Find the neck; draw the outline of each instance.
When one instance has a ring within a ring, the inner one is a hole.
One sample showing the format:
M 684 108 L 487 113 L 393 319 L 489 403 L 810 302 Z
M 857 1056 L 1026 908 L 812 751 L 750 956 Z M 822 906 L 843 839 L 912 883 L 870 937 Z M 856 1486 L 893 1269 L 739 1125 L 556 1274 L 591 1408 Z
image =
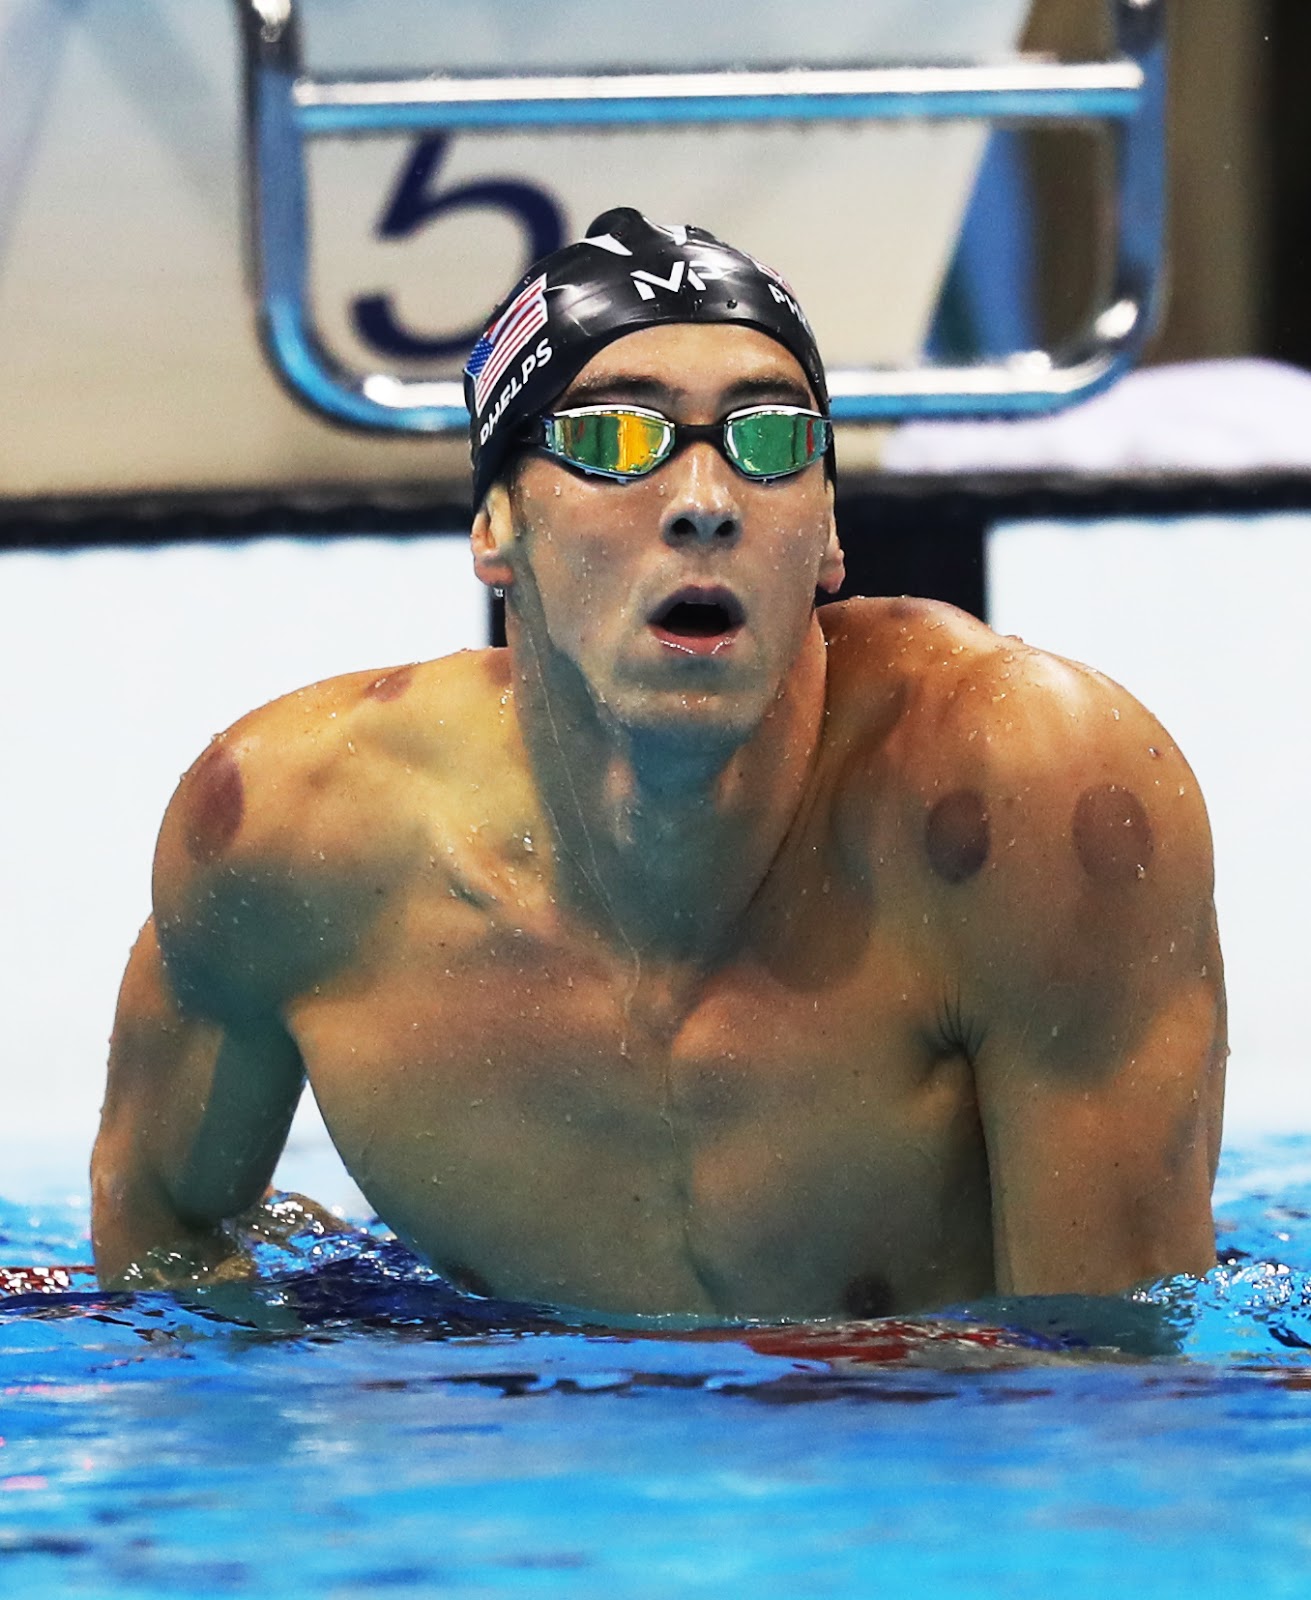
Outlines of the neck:
M 797 656 L 765 716 L 748 733 L 624 726 L 603 714 L 573 663 L 544 657 L 524 631 L 509 627 L 515 704 L 541 801 L 556 844 L 557 893 L 592 920 L 604 936 L 633 953 L 696 962 L 725 948 L 767 874 L 802 803 L 818 751 L 825 703 L 825 644 L 813 618 Z

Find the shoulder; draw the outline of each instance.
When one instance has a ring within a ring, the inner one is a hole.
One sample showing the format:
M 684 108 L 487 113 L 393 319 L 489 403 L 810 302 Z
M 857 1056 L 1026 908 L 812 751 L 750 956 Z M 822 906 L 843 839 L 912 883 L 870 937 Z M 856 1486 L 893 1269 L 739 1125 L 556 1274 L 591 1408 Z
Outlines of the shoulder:
M 1094 670 L 999 635 L 952 607 L 926 601 L 884 601 L 852 604 L 828 625 L 831 665 L 839 680 L 830 697 L 850 723 L 881 698 L 892 707 L 872 753 L 895 806 L 899 836 L 913 841 L 931 880 L 954 895 L 984 896 L 1017 915 L 1079 914 L 1087 897 L 1144 904 L 1160 895 L 1210 899 L 1211 886 L 1210 834 L 1200 790 L 1183 755 L 1164 727 L 1127 690 Z
M 153 884 L 156 919 L 166 961 L 274 973 L 292 946 L 343 955 L 357 930 L 365 896 L 384 896 L 424 849 L 424 793 L 478 756 L 478 744 L 494 737 L 494 710 L 506 671 L 499 651 L 470 652 L 430 662 L 344 675 L 301 688 L 248 714 L 217 736 L 183 776 L 164 817 L 156 852 Z
M 972 692 L 972 685 L 992 668 L 1005 666 L 1002 658 L 1014 649 L 1015 641 L 1003 640 L 977 618 L 946 603 L 909 597 L 874 599 L 855 599 L 823 607 L 818 614 L 828 649 L 829 675 L 828 700 L 830 718 L 857 730 L 862 710 L 890 699 L 897 705 L 902 732 L 922 725 L 956 695 Z
M 251 712 L 215 738 L 183 776 L 165 818 L 160 847 L 170 856 L 202 867 L 208 863 L 262 853 L 293 837 L 303 840 L 305 828 L 330 828 L 334 810 L 349 810 L 399 771 L 443 766 L 487 717 L 487 706 L 503 673 L 492 652 L 468 652 L 434 661 L 343 675 L 301 688 Z
M 927 976 L 938 1036 L 971 1061 L 1002 1191 L 1038 1197 L 1012 1203 L 1010 1220 L 1061 1210 L 1059 1172 L 1113 1173 L 1132 1148 L 1149 1185 L 1163 1180 L 1163 1154 L 1213 1159 L 1225 1054 L 1223 972 L 1215 921 L 1210 830 L 1200 789 L 1181 751 L 1157 719 L 1121 686 L 1094 670 L 1001 637 L 947 608 L 918 604 L 856 617 L 845 630 L 861 657 L 843 669 L 863 705 L 878 704 L 880 683 L 893 682 L 881 731 L 868 721 L 849 746 L 858 756 L 844 785 L 847 813 L 862 824 L 861 842 L 915 965 Z

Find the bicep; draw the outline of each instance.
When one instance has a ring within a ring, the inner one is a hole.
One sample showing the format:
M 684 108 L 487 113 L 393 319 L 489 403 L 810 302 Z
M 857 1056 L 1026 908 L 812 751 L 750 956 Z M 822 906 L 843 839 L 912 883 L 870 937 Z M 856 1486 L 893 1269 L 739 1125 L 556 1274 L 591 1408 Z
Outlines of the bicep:
M 93 1163 L 93 1232 L 101 1271 L 112 1277 L 148 1249 L 181 1247 L 258 1200 L 270 1181 L 304 1082 L 298 1050 L 275 1015 L 225 1024 L 178 1003 L 151 921 L 133 949 L 121 991 L 111 1046 L 107 1091 Z

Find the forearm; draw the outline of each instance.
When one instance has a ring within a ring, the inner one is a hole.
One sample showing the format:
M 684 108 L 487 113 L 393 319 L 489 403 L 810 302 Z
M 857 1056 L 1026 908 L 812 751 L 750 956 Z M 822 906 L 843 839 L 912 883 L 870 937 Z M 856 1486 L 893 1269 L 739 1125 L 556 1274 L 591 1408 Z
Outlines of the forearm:
M 303 1073 L 296 1048 L 276 1018 L 235 1028 L 181 1010 L 173 996 L 149 924 L 129 961 L 110 1050 L 108 1085 L 92 1167 L 93 1240 L 101 1281 L 119 1283 L 130 1273 L 134 1282 L 183 1282 L 195 1277 L 248 1272 L 225 1224 L 257 1202 L 268 1187 L 301 1090 Z
M 105 1285 L 139 1287 L 251 1276 L 255 1267 L 230 1222 L 257 1204 L 268 1190 L 295 1103 L 248 1107 L 249 1118 L 229 1120 L 230 1098 L 216 1088 L 207 1105 L 221 1108 L 216 1118 L 184 1101 L 165 1112 L 141 1102 L 136 1094 L 110 1095 L 92 1159 L 92 1238 L 98 1274 Z
M 105 1129 L 98 1140 L 92 1162 L 92 1241 L 98 1277 L 106 1288 L 150 1288 L 251 1276 L 254 1264 L 220 1217 L 207 1219 L 183 1213 L 159 1176 L 129 1151 L 111 1129 Z

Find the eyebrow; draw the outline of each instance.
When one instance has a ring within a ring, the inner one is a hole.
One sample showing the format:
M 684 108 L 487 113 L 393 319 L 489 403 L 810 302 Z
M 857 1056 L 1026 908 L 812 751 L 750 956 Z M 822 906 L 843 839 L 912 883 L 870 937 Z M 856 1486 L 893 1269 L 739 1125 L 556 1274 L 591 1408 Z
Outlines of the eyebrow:
M 686 391 L 654 377 L 637 374 L 597 375 L 577 381 L 567 390 L 560 403 L 565 406 L 625 400 L 658 408 L 663 405 L 673 408 L 686 396 Z M 732 385 L 720 395 L 721 410 L 728 412 L 755 400 L 796 405 L 808 409 L 815 405 L 814 398 L 805 386 L 787 374 L 763 374 L 758 376 L 745 378 Z

